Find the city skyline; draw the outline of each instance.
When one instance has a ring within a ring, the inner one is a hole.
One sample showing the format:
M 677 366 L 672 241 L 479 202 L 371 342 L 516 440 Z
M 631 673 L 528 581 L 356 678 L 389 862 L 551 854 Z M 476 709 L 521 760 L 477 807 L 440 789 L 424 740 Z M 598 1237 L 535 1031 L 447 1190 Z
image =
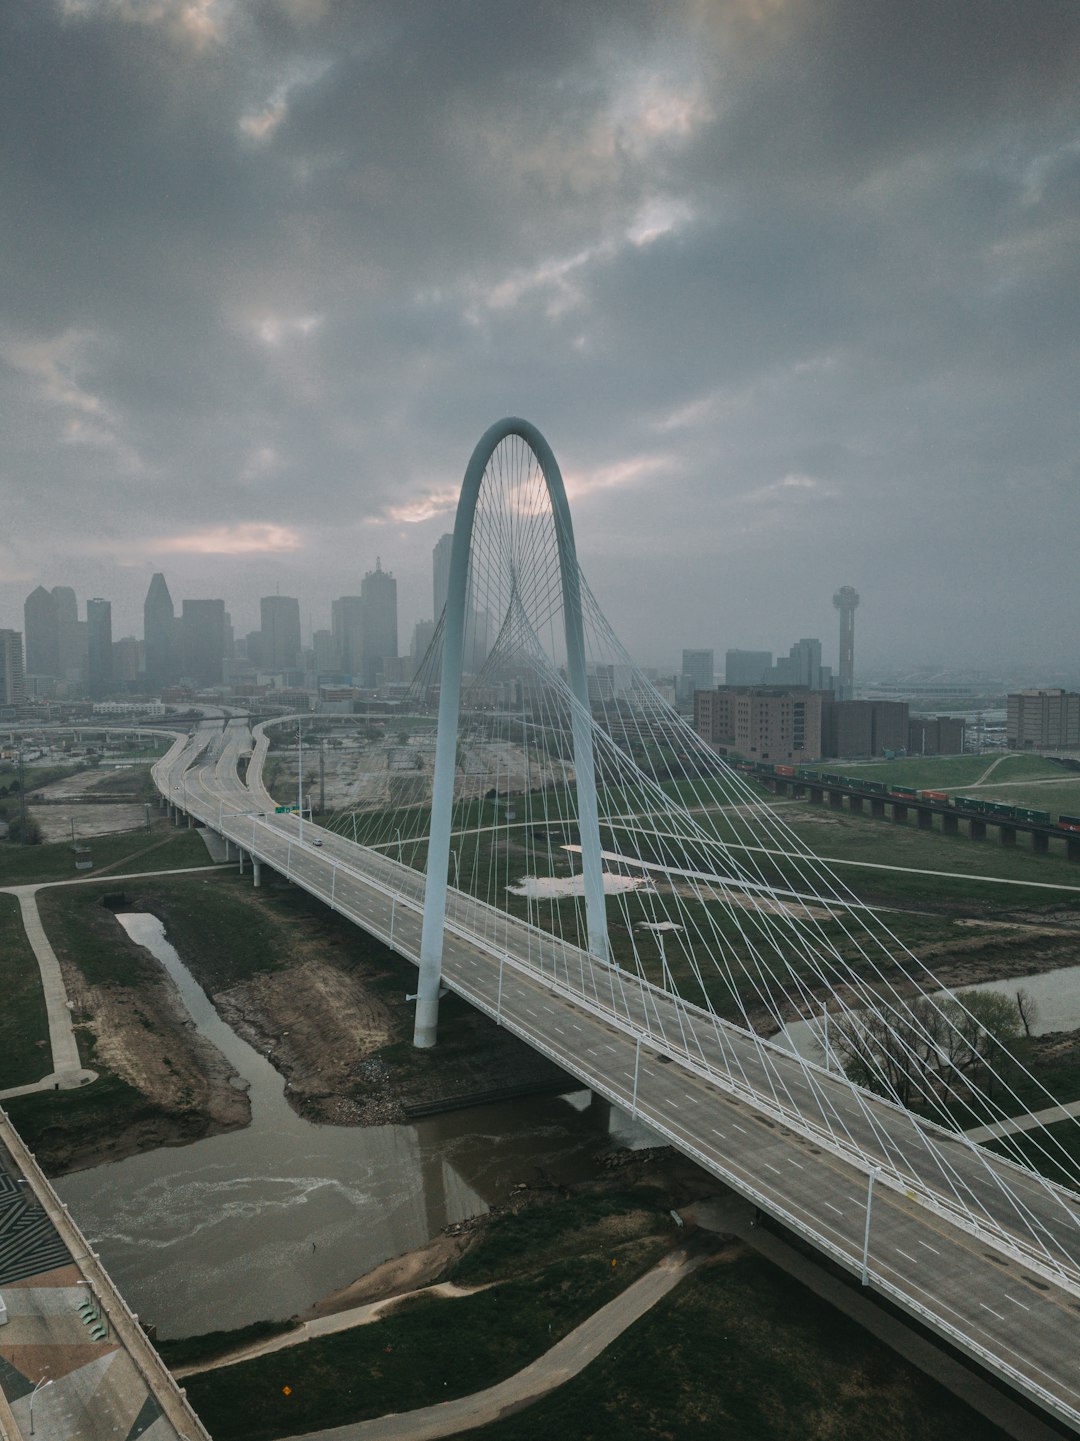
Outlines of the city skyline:
M 305 634 L 382 558 L 398 578 L 402 638 L 428 616 L 431 548 L 450 525 L 469 451 L 492 420 L 521 413 L 544 430 L 566 475 L 583 571 L 631 651 L 646 665 L 671 663 L 683 647 L 786 647 L 795 632 L 832 636 L 831 589 L 841 581 L 860 592 L 859 652 L 868 663 L 1076 667 L 1067 587 L 1080 511 L 1074 423 L 1080 284 L 1077 267 L 1080 10 L 1074 3 L 984 7 L 793 0 L 529 8 L 333 7 L 311 1 L 44 1 L 0 16 L 1 238 L 7 282 L 0 321 L 0 415 L 8 441 L 0 472 L 0 626 L 21 628 L 21 602 L 37 582 L 112 600 L 113 635 L 133 634 L 151 575 L 163 570 L 175 598 L 224 597 L 239 633 L 255 627 L 259 596 L 297 595 Z

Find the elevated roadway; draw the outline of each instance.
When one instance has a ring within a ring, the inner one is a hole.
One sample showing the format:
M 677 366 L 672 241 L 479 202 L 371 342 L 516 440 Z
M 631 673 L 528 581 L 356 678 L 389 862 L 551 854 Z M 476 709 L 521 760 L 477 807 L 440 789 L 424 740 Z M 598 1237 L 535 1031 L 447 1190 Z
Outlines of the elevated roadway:
M 686 1154 L 1074 1430 L 1080 1431 L 1080 1199 L 851 1084 L 456 889 L 449 894 L 444 950 L 445 984 Z M 387 855 L 359 846 L 290 815 L 277 815 L 260 778 L 266 733 L 253 740 L 243 722 L 218 720 L 181 739 L 154 768 L 155 782 L 173 808 L 211 827 L 259 865 L 268 865 L 416 963 L 419 954 L 425 877 Z M 249 784 L 240 778 L 237 764 L 253 750 Z

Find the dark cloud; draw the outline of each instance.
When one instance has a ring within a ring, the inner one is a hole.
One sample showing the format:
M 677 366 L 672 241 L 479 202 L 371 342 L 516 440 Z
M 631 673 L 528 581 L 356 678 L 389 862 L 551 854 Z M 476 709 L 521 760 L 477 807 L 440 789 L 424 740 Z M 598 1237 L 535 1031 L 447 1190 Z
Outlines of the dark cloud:
M 380 555 L 399 575 L 404 634 L 428 608 L 430 546 L 450 521 L 428 503 L 455 485 L 479 433 L 499 414 L 526 414 L 548 433 L 574 488 L 579 549 L 601 603 L 644 661 L 672 661 L 683 644 L 784 646 L 806 631 L 832 637 L 834 586 L 858 586 L 863 654 L 956 661 L 1079 665 L 1064 616 L 1079 509 L 1075 392 L 1080 311 L 1080 125 L 1076 95 L 1080 10 L 1071 0 L 967 6 L 932 0 L 759 0 L 711 4 L 434 4 L 130 0 L 46 2 L 0 9 L 0 414 L 3 418 L 0 624 L 21 626 L 21 599 L 38 580 L 114 596 L 121 628 L 136 627 L 148 573 L 164 565 L 174 595 L 225 594 L 241 630 L 255 623 L 257 597 L 277 584 L 301 594 L 316 625 Z M 223 557 L 162 549 L 165 539 L 254 521 L 294 535 L 296 549 Z

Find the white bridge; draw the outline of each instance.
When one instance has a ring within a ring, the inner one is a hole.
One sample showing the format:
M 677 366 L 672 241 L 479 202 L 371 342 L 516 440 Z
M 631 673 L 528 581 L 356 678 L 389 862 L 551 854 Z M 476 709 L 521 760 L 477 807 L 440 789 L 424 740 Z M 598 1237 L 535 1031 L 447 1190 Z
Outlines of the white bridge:
M 1080 1196 L 1013 1161 L 974 1145 L 961 1130 L 1024 1108 L 1012 1096 L 1017 1077 L 978 1018 L 947 996 L 879 918 L 858 903 L 736 774 L 674 717 L 614 640 L 578 571 L 561 477 L 543 438 L 523 421 L 505 421 L 488 432 L 472 457 L 458 516 L 448 607 L 405 719 L 386 722 L 409 765 L 369 764 L 353 800 L 324 825 L 276 810 L 263 781 L 271 725 L 251 734 L 244 720 L 205 722 L 154 766 L 154 779 L 170 808 L 219 832 L 256 876 L 268 865 L 420 966 L 417 1044 L 434 1044 L 441 986 L 458 993 L 1053 1415 L 1080 1431 Z M 782 1019 L 823 1014 L 840 1049 L 863 1066 L 855 1086 L 829 1051 L 809 1060 L 764 1036 Z M 522 876 L 550 881 L 550 898 L 519 896 Z M 1044 1135 L 1045 1156 L 1067 1169 L 1068 1154 Z

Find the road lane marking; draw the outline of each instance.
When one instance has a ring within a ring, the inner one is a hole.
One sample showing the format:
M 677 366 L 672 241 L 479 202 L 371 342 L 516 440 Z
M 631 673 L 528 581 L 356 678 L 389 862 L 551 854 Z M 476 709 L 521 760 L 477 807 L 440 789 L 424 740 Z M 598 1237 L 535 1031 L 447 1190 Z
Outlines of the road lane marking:
M 674 1109 L 679 1109 L 678 1103 L 670 1097 L 664 1098 L 666 1104 L 667 1104 Z
M 1004 1321 L 1005 1318 L 1002 1314 L 995 1311 L 984 1303 L 978 1302 L 979 1306 L 983 1309 L 994 1315 L 996 1318 Z
M 1031 1307 L 1007 1293 L 1003 1293 L 1006 1299 L 1025 1310 L 1030 1311 Z
M 770 1163 L 765 1162 L 764 1164 L 767 1169 L 769 1169 L 778 1175 L 782 1174 L 779 1169 L 774 1166 Z
M 715 1128 L 711 1128 L 713 1134 L 724 1140 L 726 1134 L 721 1132 Z
M 733 1127 L 737 1130 L 744 1135 L 749 1133 L 744 1128 L 740 1126 L 736 1123 L 732 1122 Z
M 844 1213 L 837 1207 L 831 1203 L 825 1201 L 824 1203 L 828 1208 L 832 1210 L 838 1215 L 843 1216 Z
M 700 1104 L 700 1098 L 697 1097 L 688 1093 L 683 1093 L 687 1100 L 694 1104 Z
M 920 1238 L 916 1238 L 919 1244 L 932 1252 L 936 1255 L 942 1254 L 934 1247 Z
M 895 1247 L 896 1252 L 903 1256 L 914 1264 L 918 1264 L 917 1259 L 899 1247 Z

